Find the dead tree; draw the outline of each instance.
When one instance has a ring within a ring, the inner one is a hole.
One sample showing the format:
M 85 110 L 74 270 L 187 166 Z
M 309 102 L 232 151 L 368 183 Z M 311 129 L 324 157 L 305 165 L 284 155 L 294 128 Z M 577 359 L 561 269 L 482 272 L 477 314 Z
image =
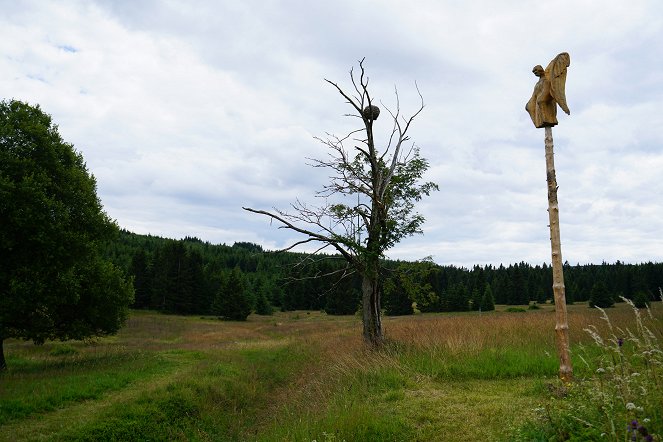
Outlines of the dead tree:
M 248 211 L 264 215 L 280 223 L 280 227 L 295 231 L 303 235 L 303 239 L 283 250 L 288 250 L 307 243 L 320 244 L 314 253 L 331 248 L 348 262 L 346 275 L 356 271 L 362 279 L 362 303 L 363 337 L 371 346 L 379 346 L 384 339 L 381 322 L 381 264 L 385 251 L 405 237 L 420 233 L 424 218 L 414 211 L 414 203 L 437 188 L 437 184 L 421 181 L 422 176 L 428 167 L 428 162 L 420 156 L 418 148 L 409 142 L 408 132 L 414 120 L 424 108 L 423 96 L 416 87 L 421 104 L 409 118 L 401 115 L 397 89 L 395 92 L 396 104 L 394 109 L 385 108 L 392 126 L 385 146 L 381 149 L 375 146 L 374 125 L 381 112 L 368 90 L 369 80 L 361 59 L 358 76 L 352 69 L 350 75 L 353 91 L 348 93 L 333 81 L 325 80 L 338 91 L 352 109 L 349 115 L 362 121 L 360 127 L 341 137 L 329 134 L 323 138 L 316 138 L 330 149 L 329 158 L 322 160 L 313 158 L 311 166 L 331 171 L 330 182 L 316 193 L 325 203 L 317 207 L 298 201 L 293 204 L 288 212 L 277 209 L 270 211 L 243 208 Z

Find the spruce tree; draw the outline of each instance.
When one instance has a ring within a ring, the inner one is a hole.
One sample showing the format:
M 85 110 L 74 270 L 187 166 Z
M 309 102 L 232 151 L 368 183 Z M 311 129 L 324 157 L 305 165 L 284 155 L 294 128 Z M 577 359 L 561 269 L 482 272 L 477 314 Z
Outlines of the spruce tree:
M 608 289 L 607 284 L 602 280 L 598 280 L 593 286 L 590 294 L 589 303 L 589 307 L 597 307 L 606 308 L 614 306 L 614 300 Z
M 246 292 L 246 284 L 244 276 L 238 266 L 222 277 L 220 288 L 213 302 L 212 309 L 213 313 L 228 320 L 245 321 L 251 311 L 251 305 Z
M 495 310 L 495 306 L 494 301 L 492 290 L 490 284 L 486 284 L 484 292 L 481 299 L 480 311 L 490 311 Z

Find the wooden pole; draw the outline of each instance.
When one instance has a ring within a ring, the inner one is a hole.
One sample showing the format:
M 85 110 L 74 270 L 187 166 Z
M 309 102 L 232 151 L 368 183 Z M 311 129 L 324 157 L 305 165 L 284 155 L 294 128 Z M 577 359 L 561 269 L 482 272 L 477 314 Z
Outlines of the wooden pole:
M 559 378 L 566 383 L 573 379 L 573 372 L 569 352 L 569 339 L 563 270 L 559 221 L 559 211 L 557 195 L 557 184 L 554 163 L 552 127 L 545 127 L 545 150 L 547 177 L 549 214 L 553 277 L 553 288 L 556 316 L 556 341 L 560 365 Z

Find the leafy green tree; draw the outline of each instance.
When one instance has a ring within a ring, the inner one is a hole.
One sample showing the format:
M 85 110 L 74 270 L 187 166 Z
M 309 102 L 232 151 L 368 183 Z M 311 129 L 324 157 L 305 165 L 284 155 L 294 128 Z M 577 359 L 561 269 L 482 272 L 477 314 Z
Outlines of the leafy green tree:
M 390 315 L 399 314 L 413 314 L 412 303 L 416 303 L 418 310 L 422 312 L 438 311 L 440 302 L 439 296 L 434 290 L 431 282 L 438 267 L 430 258 L 414 262 L 401 262 L 392 273 L 391 278 L 386 280 L 384 290 L 384 298 L 385 308 Z
M 390 316 L 409 315 L 414 314 L 413 302 L 405 288 L 400 274 L 395 273 L 389 278 L 385 280 L 383 292 L 383 303 L 385 314 Z
M 12 100 L 0 102 L 0 237 L 0 370 L 6 367 L 2 343 L 6 338 L 20 338 L 40 344 L 49 339 L 77 339 L 115 333 L 126 319 L 129 304 L 133 301 L 133 287 L 119 269 L 101 257 L 101 244 L 111 240 L 118 232 L 118 228 L 104 212 L 97 196 L 95 178 L 87 171 L 82 155 L 74 150 L 73 146 L 63 141 L 51 119 L 39 107 Z
M 410 146 L 408 132 L 414 120 L 423 109 L 423 97 L 419 107 L 409 118 L 401 115 L 397 93 L 395 109 L 386 109 L 388 126 L 382 147 L 376 141 L 373 130 L 380 112 L 368 90 L 368 80 L 362 60 L 359 75 L 350 72 L 352 93 L 348 94 L 335 83 L 327 80 L 351 107 L 353 115 L 360 124 L 358 128 L 343 136 L 330 135 L 320 141 L 332 151 L 326 160 L 313 160 L 314 166 L 330 171 L 330 182 L 318 195 L 324 197 L 325 204 L 318 208 L 300 202 L 294 203 L 292 212 L 279 211 L 271 212 L 249 208 L 244 209 L 277 220 L 284 227 L 302 234 L 307 238 L 293 244 L 290 249 L 300 244 L 313 242 L 320 245 L 319 251 L 330 246 L 345 259 L 349 268 L 361 276 L 363 336 L 366 342 L 374 346 L 382 345 L 384 339 L 381 322 L 383 275 L 381 265 L 385 252 L 404 238 L 420 232 L 424 217 L 414 211 L 415 203 L 438 187 L 433 182 L 421 182 L 429 163 L 420 154 L 416 146 Z
M 590 293 L 589 304 L 590 307 L 597 307 L 606 308 L 614 306 L 614 301 L 613 297 L 609 291 L 607 285 L 603 280 L 599 280 L 594 284 Z

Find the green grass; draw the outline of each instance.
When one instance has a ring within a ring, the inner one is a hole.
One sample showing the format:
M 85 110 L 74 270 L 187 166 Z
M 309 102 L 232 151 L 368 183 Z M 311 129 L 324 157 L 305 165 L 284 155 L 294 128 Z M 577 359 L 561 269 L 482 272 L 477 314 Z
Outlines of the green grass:
M 119 335 L 92 343 L 65 342 L 36 346 L 15 340 L 5 344 L 10 370 L 0 376 L 0 440 L 87 440 L 314 441 L 385 441 L 546 440 L 557 430 L 538 426 L 540 405 L 548 402 L 557 385 L 557 359 L 554 346 L 554 310 L 542 304 L 541 309 L 514 314 L 502 311 L 481 314 L 445 315 L 428 314 L 384 319 L 389 343 L 379 352 L 364 348 L 358 317 L 332 317 L 316 312 L 278 313 L 271 317 L 251 317 L 244 323 L 136 312 Z M 584 366 L 579 356 L 592 360 L 602 354 L 581 329 L 595 323 L 604 328 L 598 311 L 577 304 L 569 308 L 575 374 L 580 378 L 588 378 L 594 370 Z M 619 305 L 614 311 L 616 324 L 628 324 L 628 310 Z M 661 318 L 661 310 L 657 304 L 654 313 Z
M 491 348 L 473 356 L 467 355 L 461 356 L 446 354 L 441 352 L 433 355 L 420 352 L 405 353 L 401 358 L 403 364 L 417 373 L 428 376 L 435 380 L 453 382 L 470 379 L 510 379 L 522 377 L 554 377 L 559 368 L 556 358 L 542 352 L 533 354 L 523 350 L 508 348 Z
M 25 418 L 37 413 L 53 411 L 64 407 L 71 403 L 99 399 L 106 393 L 122 389 L 135 382 L 169 370 L 173 366 L 169 361 L 152 354 L 138 353 L 117 353 L 84 357 L 79 357 L 60 360 L 30 360 L 10 358 L 8 362 L 12 367 L 12 371 L 2 377 L 2 400 L 0 404 L 0 425 L 16 419 Z

